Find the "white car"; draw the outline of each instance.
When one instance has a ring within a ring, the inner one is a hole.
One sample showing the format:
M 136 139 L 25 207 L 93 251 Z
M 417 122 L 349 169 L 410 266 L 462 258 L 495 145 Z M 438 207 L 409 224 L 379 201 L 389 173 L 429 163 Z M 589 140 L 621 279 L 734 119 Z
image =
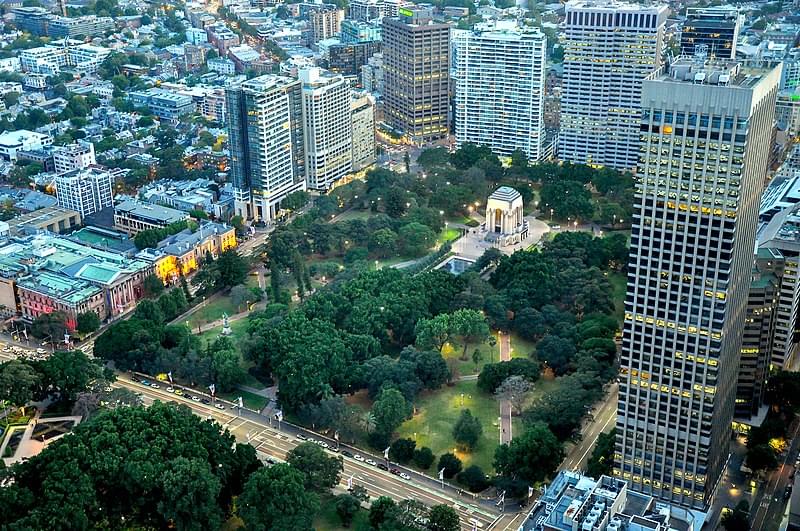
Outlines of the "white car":
M 156 389 L 160 389 L 160 387 L 159 385 L 155 383 L 151 383 L 150 386 L 151 388 Z
M 318 444 L 323 448 L 327 449 L 330 446 L 327 443 L 323 441 L 319 441 L 319 443 Z
M 217 409 L 221 410 L 225 410 L 225 406 L 224 405 L 220 403 L 216 403 L 215 406 Z
M 377 462 L 371 459 L 366 459 L 366 463 L 372 466 L 377 466 Z
M 196 402 L 200 402 L 201 398 L 197 396 L 193 396 L 192 395 L 191 400 Z
M 365 460 L 365 458 L 359 454 L 355 454 L 353 457 L 353 459 L 360 462 L 364 462 Z
M 402 479 L 406 480 L 410 480 L 412 478 L 407 473 L 403 472 L 402 471 L 399 475 Z
M 172 393 L 174 392 L 174 388 L 170 386 L 166 388 L 166 391 Z

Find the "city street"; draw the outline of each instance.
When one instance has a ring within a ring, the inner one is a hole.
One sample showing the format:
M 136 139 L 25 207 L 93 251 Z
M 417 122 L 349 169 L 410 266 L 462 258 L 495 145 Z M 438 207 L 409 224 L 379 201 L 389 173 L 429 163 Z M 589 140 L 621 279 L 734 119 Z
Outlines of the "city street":
M 599 435 L 609 431 L 614 428 L 616 420 L 618 392 L 618 385 L 615 381 L 609 386 L 604 400 L 593 408 L 589 413 L 594 417 L 583 428 L 581 441 L 570 449 L 560 468 L 564 470 L 584 470 Z
M 427 505 L 447 504 L 453 507 L 461 517 L 462 530 L 471 530 L 475 527 L 471 520 L 476 520 L 482 528 L 491 529 L 499 514 L 491 503 L 476 501 L 470 495 L 460 496 L 453 488 L 442 489 L 435 480 L 421 475 L 409 469 L 398 467 L 413 478 L 409 481 L 367 464 L 345 457 L 341 485 L 346 486 L 348 479 L 353 477 L 353 484 L 365 487 L 372 498 L 380 496 L 388 496 L 396 500 L 415 499 Z M 113 385 L 127 388 L 140 394 L 147 405 L 157 400 L 179 403 L 188 407 L 198 416 L 214 419 L 227 429 L 241 442 L 248 442 L 256 447 L 262 458 L 270 457 L 279 460 L 284 460 L 288 452 L 303 441 L 296 436 L 302 432 L 306 437 L 322 440 L 335 447 L 336 441 L 282 422 L 279 429 L 277 422 L 244 410 L 241 415 L 236 415 L 233 406 L 226 402 L 226 408 L 223 412 L 212 406 L 184 399 L 161 389 L 154 389 L 132 381 L 125 375 Z M 381 456 L 367 454 L 361 450 L 341 445 L 342 449 L 347 448 L 351 453 L 371 457 L 378 462 L 384 462 Z

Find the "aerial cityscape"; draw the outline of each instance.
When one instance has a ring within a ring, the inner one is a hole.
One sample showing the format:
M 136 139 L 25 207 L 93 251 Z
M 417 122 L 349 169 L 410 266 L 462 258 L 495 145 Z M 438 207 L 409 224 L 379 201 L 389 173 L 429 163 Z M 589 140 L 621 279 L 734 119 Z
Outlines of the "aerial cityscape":
M 50 530 L 325 531 L 779 531 L 800 529 L 800 57 L 800 0 L 564 0 L 118 0 L 0 0 L 0 531 Z

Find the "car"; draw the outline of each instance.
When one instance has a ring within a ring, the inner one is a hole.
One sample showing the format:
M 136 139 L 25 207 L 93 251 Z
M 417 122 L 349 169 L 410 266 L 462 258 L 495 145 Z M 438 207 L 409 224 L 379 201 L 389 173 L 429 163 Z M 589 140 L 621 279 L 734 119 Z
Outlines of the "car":
M 366 459 L 366 463 L 372 466 L 377 466 L 377 462 L 371 459 Z
M 334 447 L 327 447 L 326 449 L 331 452 L 334 453 L 338 453 L 339 451 L 339 449 Z
M 784 498 L 788 499 L 789 497 L 790 499 L 792 491 L 792 487 L 791 485 L 787 485 L 784 490 Z
M 175 389 L 174 392 L 174 394 L 180 396 L 184 395 L 183 391 L 180 389 Z
M 216 403 L 215 406 L 217 409 L 221 410 L 225 410 L 225 406 L 224 405 L 220 403 Z
M 155 383 L 151 383 L 150 386 L 151 388 L 156 389 L 160 389 L 160 387 L 159 385 Z
M 267 457 L 266 460 L 267 463 L 271 465 L 273 465 L 277 464 L 277 461 L 274 459 L 270 457 Z
M 206 398 L 202 398 L 201 401 L 203 404 L 207 405 L 211 404 L 211 401 Z
M 390 471 L 391 474 L 398 475 L 400 474 L 400 470 L 396 468 L 391 468 Z
M 296 437 L 301 440 L 308 440 L 308 437 L 301 433 L 298 433 Z
M 343 456 L 351 458 L 353 457 L 353 454 L 347 450 L 342 450 L 341 453 Z
M 192 395 L 194 396 L 191 396 L 191 400 L 196 402 L 200 402 L 201 401 L 200 397 L 196 396 Z
M 166 391 L 171 393 L 175 393 L 173 392 L 175 391 L 173 387 L 170 386 L 166 388 Z
M 353 457 L 353 459 L 360 462 L 364 462 L 365 460 L 365 458 L 359 454 L 355 454 Z
M 149 380 L 143 379 L 139 381 L 142 385 L 149 386 L 150 384 Z
M 405 480 L 409 480 L 411 479 L 410 475 L 404 472 L 402 472 L 398 475 L 403 479 Z
M 380 464 L 377 464 L 377 467 L 382 470 L 387 471 L 389 470 L 389 467 L 386 465 L 382 463 L 378 463 Z
M 469 518 L 468 522 L 473 525 L 474 528 L 482 528 L 483 526 L 483 524 L 475 518 L 474 517 L 470 519 Z
M 320 446 L 325 449 L 329 448 L 329 446 L 326 442 L 322 441 L 318 441 L 319 446 Z
M 310 437 L 306 440 L 311 443 L 317 444 L 317 440 L 312 437 Z
M 46 353 L 46 350 L 42 348 L 37 348 L 36 351 L 36 353 L 41 355 Z

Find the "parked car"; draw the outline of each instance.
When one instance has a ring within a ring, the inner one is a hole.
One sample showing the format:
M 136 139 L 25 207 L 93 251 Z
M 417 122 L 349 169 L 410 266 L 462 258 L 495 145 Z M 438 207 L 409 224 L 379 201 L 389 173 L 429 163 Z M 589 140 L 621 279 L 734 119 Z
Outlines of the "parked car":
M 225 406 L 224 405 L 220 403 L 216 403 L 215 406 L 217 409 L 221 410 L 225 410 Z
M 366 463 L 372 466 L 377 466 L 377 462 L 371 459 L 366 459 Z
M 175 391 L 173 387 L 172 388 L 171 386 L 166 388 L 166 391 L 172 393 Z
M 382 470 L 387 471 L 389 470 L 389 467 L 386 465 L 382 463 L 379 463 L 377 466 L 378 468 Z
M 365 458 L 359 454 L 355 454 L 353 457 L 353 459 L 360 462 L 364 462 L 365 460 Z
M 390 471 L 390 473 L 396 475 L 400 475 L 400 473 L 399 469 L 395 468 L 391 468 Z
M 151 388 L 156 389 L 160 389 L 160 387 L 159 385 L 155 383 L 151 383 L 150 386 Z
M 406 480 L 410 480 L 411 478 L 409 474 L 402 472 L 398 475 L 403 479 Z
M 202 398 L 201 401 L 202 403 L 206 405 L 210 405 L 211 403 L 211 401 L 206 398 Z
M 346 457 L 353 458 L 353 454 L 347 450 L 343 450 L 342 449 L 341 454 Z

